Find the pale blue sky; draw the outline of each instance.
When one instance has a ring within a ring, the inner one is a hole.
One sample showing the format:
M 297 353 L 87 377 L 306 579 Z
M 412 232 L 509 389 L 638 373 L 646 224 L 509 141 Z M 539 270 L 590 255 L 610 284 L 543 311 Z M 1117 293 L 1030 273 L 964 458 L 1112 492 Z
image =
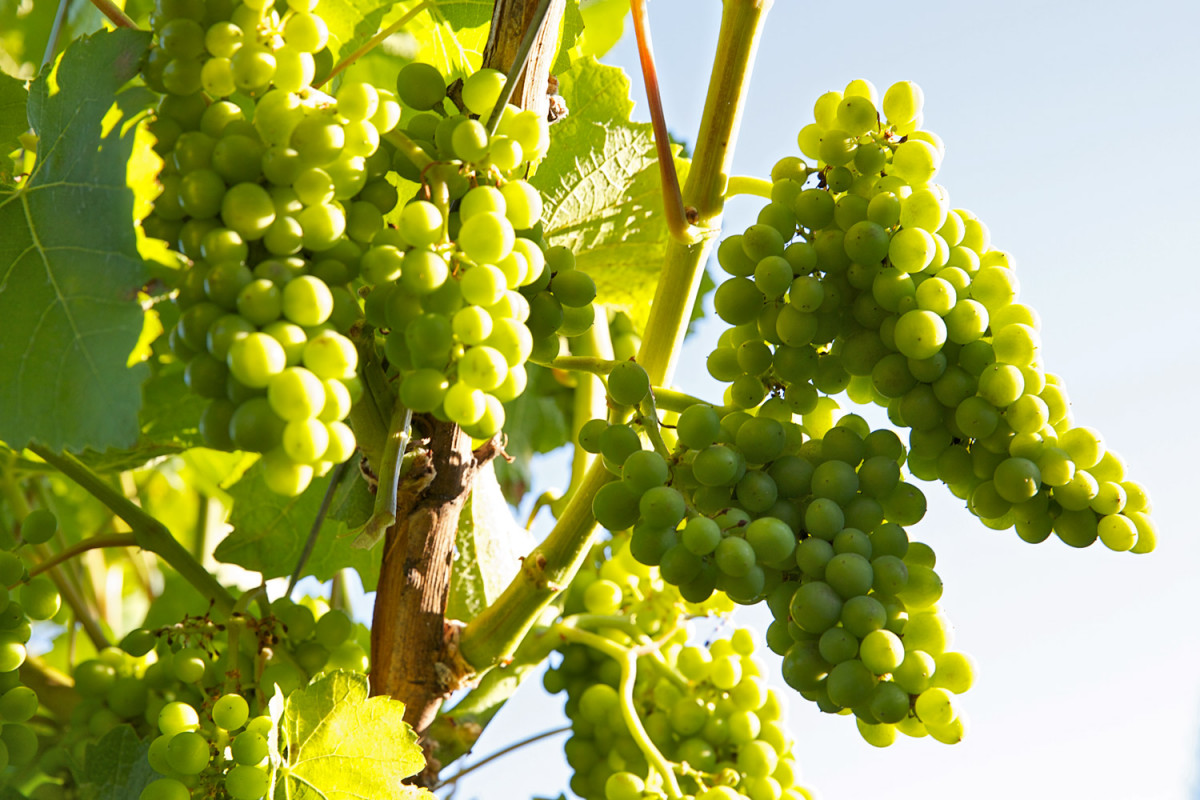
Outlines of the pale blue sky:
M 981 677 L 964 701 L 972 724 L 968 740 L 952 749 L 927 740 L 904 740 L 882 752 L 860 741 L 851 719 L 823 715 L 796 696 L 788 719 L 805 782 L 827 800 L 886 797 L 890 800 L 1060 800 L 1184 800 L 1191 797 L 1200 713 L 1200 635 L 1197 631 L 1196 579 L 1200 542 L 1186 502 L 1197 489 L 1199 438 L 1191 414 L 1200 391 L 1200 301 L 1196 265 L 1200 60 L 1200 2 L 1012 2 L 805 3 L 777 0 L 767 26 L 736 160 L 738 174 L 766 175 L 776 158 L 795 153 L 795 137 L 818 95 L 861 76 L 882 88 L 899 79 L 917 80 L 926 92 L 926 126 L 944 138 L 948 152 L 940 176 L 955 205 L 972 209 L 989 225 L 995 245 L 1016 254 L 1023 300 L 1041 312 L 1047 367 L 1065 377 L 1079 422 L 1099 428 L 1152 493 L 1161 534 L 1158 552 L 1140 557 L 1094 548 L 1078 552 L 1052 541 L 1036 547 L 982 527 L 940 485 L 925 486 L 931 512 L 910 534 L 935 546 L 946 589 L 942 605 L 957 626 L 957 647 L 977 657 Z M 655 0 L 650 13 L 670 129 L 686 138 L 697 128 L 719 16 L 716 0 Z M 555 797 L 568 780 L 559 739 L 510 757 L 460 786 L 459 798 Z M 530 685 L 505 712 L 477 749 L 484 755 L 521 736 L 561 724 L 561 704 Z M 679 382 L 686 389 L 720 397 L 700 366 L 720 329 L 707 325 L 691 344 Z M 727 208 L 727 231 L 739 230 L 758 212 L 755 200 L 736 200 Z M 635 47 L 627 37 L 606 59 L 638 77 Z M 764 614 L 742 612 L 739 621 L 764 629 Z M 640 95 L 635 115 L 647 118 Z

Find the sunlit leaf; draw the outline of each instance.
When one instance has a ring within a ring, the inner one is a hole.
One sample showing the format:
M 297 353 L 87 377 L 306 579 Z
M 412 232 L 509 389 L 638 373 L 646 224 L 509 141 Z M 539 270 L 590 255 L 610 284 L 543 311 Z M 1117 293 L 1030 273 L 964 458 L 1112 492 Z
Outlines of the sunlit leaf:
M 126 185 L 126 165 L 133 149 L 135 120 L 142 109 L 118 105 L 118 89 L 137 72 L 138 61 L 149 42 L 149 33 L 122 30 L 76 40 L 53 69 L 44 71 L 31 87 L 27 115 L 39 137 L 39 157 L 31 178 L 16 191 L 0 194 L 0 317 L 6 324 L 0 343 L 0 439 L 19 446 L 34 440 L 56 450 L 130 446 L 137 438 L 141 383 L 147 372 L 144 365 L 125 366 L 144 324 L 136 292 L 146 279 L 132 224 L 133 193 Z
M 353 800 L 434 797 L 428 791 L 402 785 L 400 781 L 424 769 L 425 759 L 415 733 L 403 719 L 404 704 L 387 696 L 369 697 L 368 677 L 355 673 L 335 671 L 322 674 L 305 688 L 293 692 L 287 699 L 282 725 L 283 740 L 286 746 L 285 768 L 281 772 L 286 794 L 292 800 Z

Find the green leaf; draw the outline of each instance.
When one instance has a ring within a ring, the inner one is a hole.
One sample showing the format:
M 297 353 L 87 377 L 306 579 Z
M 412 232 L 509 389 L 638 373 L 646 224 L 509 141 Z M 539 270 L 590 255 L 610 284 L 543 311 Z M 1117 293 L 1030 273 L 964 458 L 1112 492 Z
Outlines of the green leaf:
M 576 252 L 578 267 L 589 273 L 597 283 L 597 301 L 627 311 L 638 329 L 643 328 L 669 237 L 663 210 L 661 189 L 651 124 L 628 122 L 633 105 L 629 97 L 629 80 L 623 71 L 588 58 L 577 62 L 560 79 L 560 90 L 570 114 L 551 128 L 551 151 L 531 181 L 546 199 L 543 217 L 545 236 L 553 245 L 564 245 Z M 675 158 L 682 181 L 687 161 Z
M 129 725 L 121 725 L 114 728 L 96 743 L 87 745 L 85 760 L 85 779 L 89 785 L 91 800 L 126 800 L 137 797 L 147 784 L 160 777 L 149 764 L 147 757 L 150 743 L 141 741 Z
M 490 24 L 492 8 L 491 0 L 433 0 L 402 29 L 414 39 L 419 47 L 414 60 L 430 63 L 437 67 L 448 77 L 473 71 L 480 66 Z M 330 32 L 343 42 L 339 57 L 353 52 L 382 29 L 394 23 L 419 5 L 419 0 L 381 3 L 377 0 L 322 0 L 321 15 L 329 23 Z
M 579 6 L 584 25 L 583 36 L 580 45 L 581 55 L 599 57 L 610 51 L 624 33 L 625 20 L 631 10 L 628 0 L 581 0 Z
M 79 458 L 96 472 L 117 472 L 139 468 L 151 460 L 166 455 L 176 454 L 205 443 L 197 425 L 208 401 L 192 393 L 184 383 L 182 364 L 173 364 L 159 369 L 142 385 L 142 405 L 139 415 L 141 434 L 137 442 L 129 448 L 111 448 L 102 452 L 86 451 Z
M 0 185 L 12 185 L 14 181 L 14 165 L 9 153 L 21 147 L 18 137 L 27 130 L 26 104 L 28 93 L 23 82 L 4 74 L 0 74 Z
M 299 496 L 290 498 L 275 494 L 268 489 L 260 465 L 256 465 L 229 491 L 234 504 L 229 521 L 234 531 L 217 545 L 214 555 L 218 560 L 260 572 L 267 578 L 289 576 L 297 564 L 322 501 L 335 471 L 315 481 Z M 349 567 L 357 570 L 367 591 L 373 590 L 378 580 L 379 568 L 378 559 L 371 551 L 351 548 L 347 523 L 330 518 L 327 514 L 302 574 L 328 580 L 340 569 Z M 362 480 L 353 463 L 346 466 L 345 482 Z
M 0 346 L 0 439 L 18 447 L 35 440 L 55 451 L 127 447 L 137 440 L 141 384 L 147 372 L 145 365 L 126 366 L 141 333 L 144 318 L 136 293 L 146 278 L 132 223 L 133 193 L 126 185 L 126 163 L 132 152 L 135 126 L 128 124 L 142 109 L 118 106 L 117 90 L 133 75 L 150 39 L 149 33 L 120 30 L 74 41 L 55 68 L 44 71 L 31 88 L 27 112 L 39 139 L 39 159 L 28 182 L 16 191 L 0 194 L 0 316 L 6 328 Z
M 305 688 L 295 691 L 288 697 L 283 722 L 283 734 L 286 745 L 286 763 L 281 771 L 285 794 L 293 800 L 382 800 L 405 795 L 400 781 L 424 769 L 425 759 L 415 733 L 403 719 L 405 705 L 389 697 L 369 697 L 368 677 L 355 673 L 335 671 L 322 674 Z M 419 796 L 415 787 L 407 795 Z
M 490 463 L 476 472 L 470 494 L 460 516 L 456 542 L 456 557 L 451 579 L 450 592 L 446 614 L 448 618 L 469 621 L 495 600 L 504 590 L 520 568 L 521 558 L 531 551 L 535 543 L 532 535 L 516 522 L 506 501 Z
M 570 69 L 572 61 L 572 51 L 579 43 L 584 34 L 585 26 L 585 19 L 580 9 L 580 2 L 567 2 L 561 26 L 558 50 L 551 72 L 556 74 L 565 72 Z

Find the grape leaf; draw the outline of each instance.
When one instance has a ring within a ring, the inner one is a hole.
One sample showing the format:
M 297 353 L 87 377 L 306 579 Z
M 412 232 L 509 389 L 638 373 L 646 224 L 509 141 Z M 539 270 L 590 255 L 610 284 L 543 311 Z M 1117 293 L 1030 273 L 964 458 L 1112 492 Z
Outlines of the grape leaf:
M 492 4 L 489 0 L 432 0 L 402 29 L 416 40 L 419 46 L 415 59 L 438 67 L 447 77 L 475 70 L 480 66 L 491 20 Z M 322 0 L 321 15 L 327 21 L 331 33 L 344 43 L 339 55 L 352 53 L 383 28 L 394 23 L 419 5 L 419 0 L 381 3 L 377 0 Z
M 576 47 L 583 37 L 585 28 L 585 19 L 582 13 L 578 2 L 568 2 L 564 11 L 557 54 L 551 69 L 552 73 L 562 73 L 569 70 L 572 62 L 572 49 Z
M 639 330 L 643 327 L 668 241 L 651 124 L 630 122 L 629 78 L 620 69 L 601 65 L 591 57 L 575 62 L 570 71 L 560 76 L 560 90 L 570 115 L 551 127 L 551 151 L 530 181 L 544 194 L 543 224 L 546 237 L 553 245 L 565 245 L 576 253 L 578 267 L 593 276 L 598 290 L 596 302 L 626 310 Z M 682 179 L 688 162 L 675 158 Z
M 218 560 L 260 572 L 267 578 L 289 576 L 299 560 L 312 525 L 335 471 L 315 481 L 299 497 L 285 497 L 271 492 L 266 485 L 261 465 L 254 465 L 230 491 L 233 504 L 229 522 L 233 527 L 232 533 L 218 544 L 214 553 Z M 373 590 L 378 580 L 379 568 L 378 560 L 370 551 L 352 548 L 346 536 L 350 531 L 346 524 L 327 515 L 302 574 L 328 581 L 338 569 L 349 567 L 357 570 L 367 591 Z M 361 481 L 354 463 L 346 466 L 345 481 Z
M 198 422 L 208 401 L 191 392 L 184 383 L 182 367 L 176 363 L 159 369 L 142 385 L 142 406 L 139 413 L 141 435 L 133 446 L 126 448 L 111 448 L 101 452 L 89 450 L 80 455 L 80 459 L 97 472 L 118 472 L 141 467 L 154 458 L 179 453 L 189 448 L 203 445 L 204 441 L 199 431 Z
M 475 473 L 471 492 L 461 513 L 456 540 L 456 553 L 446 614 L 448 618 L 469 621 L 496 599 L 519 570 L 521 558 L 531 550 L 535 543 L 531 534 L 515 521 L 498 483 L 490 463 Z
M 4 74 L 0 74 L 0 185 L 13 185 L 15 168 L 9 153 L 20 147 L 18 137 L 27 130 L 26 103 L 28 93 L 23 82 Z
M 584 26 L 580 49 L 582 56 L 602 56 L 614 46 L 624 33 L 625 20 L 630 11 L 629 0 L 581 0 L 579 7 Z
M 148 742 L 143 743 L 129 725 L 121 725 L 110 730 L 98 743 L 87 745 L 85 760 L 85 796 L 92 800 L 127 800 L 138 796 L 147 784 L 160 777 L 149 764 L 147 757 L 149 746 Z
M 403 719 L 405 705 L 389 697 L 369 697 L 368 677 L 355 673 L 335 671 L 322 674 L 306 687 L 292 693 L 287 699 L 282 725 L 286 751 L 285 765 L 280 771 L 286 796 L 294 800 L 357 800 L 434 796 L 425 790 L 401 785 L 400 781 L 424 769 L 425 759 L 415 733 Z
M 137 438 L 141 383 L 147 372 L 144 364 L 126 365 L 142 331 L 143 313 L 135 294 L 146 278 L 132 223 L 133 193 L 126 185 L 126 163 L 133 149 L 134 127 L 128 122 L 143 110 L 118 105 L 118 89 L 134 75 L 151 34 L 121 30 L 75 40 L 54 68 L 45 70 L 32 85 L 27 111 L 39 139 L 39 157 L 29 180 L 14 192 L 0 193 L 0 316 L 6 323 L 0 346 L 0 439 L 18 447 L 34 440 L 56 450 L 130 446 Z

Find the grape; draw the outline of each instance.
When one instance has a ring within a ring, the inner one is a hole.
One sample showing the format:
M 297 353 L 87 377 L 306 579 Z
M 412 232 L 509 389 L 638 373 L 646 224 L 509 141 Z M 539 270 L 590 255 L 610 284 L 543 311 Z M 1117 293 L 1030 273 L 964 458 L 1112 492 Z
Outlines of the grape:
M 258 800 L 264 796 L 270 787 L 270 778 L 267 772 L 259 767 L 241 764 L 230 769 L 225 778 L 225 789 L 234 800 Z
M 401 101 L 417 110 L 429 110 L 434 108 L 444 100 L 446 91 L 445 80 L 435 67 L 419 62 L 411 62 L 400 70 L 397 80 L 397 93 Z
M 50 510 L 38 508 L 29 512 L 21 524 L 20 532 L 22 540 L 27 543 L 35 545 L 47 542 L 54 535 L 58 528 L 57 518 Z M 15 582 L 15 580 L 3 580 L 4 585 L 8 585 Z M 6 577 L 0 574 L 0 578 Z
M 139 795 L 139 800 L 189 800 L 191 794 L 184 784 L 171 778 L 160 778 L 146 785 Z
M 231 747 L 233 758 L 239 765 L 256 765 L 266 758 L 269 752 L 267 739 L 258 732 L 247 730 L 234 736 Z

